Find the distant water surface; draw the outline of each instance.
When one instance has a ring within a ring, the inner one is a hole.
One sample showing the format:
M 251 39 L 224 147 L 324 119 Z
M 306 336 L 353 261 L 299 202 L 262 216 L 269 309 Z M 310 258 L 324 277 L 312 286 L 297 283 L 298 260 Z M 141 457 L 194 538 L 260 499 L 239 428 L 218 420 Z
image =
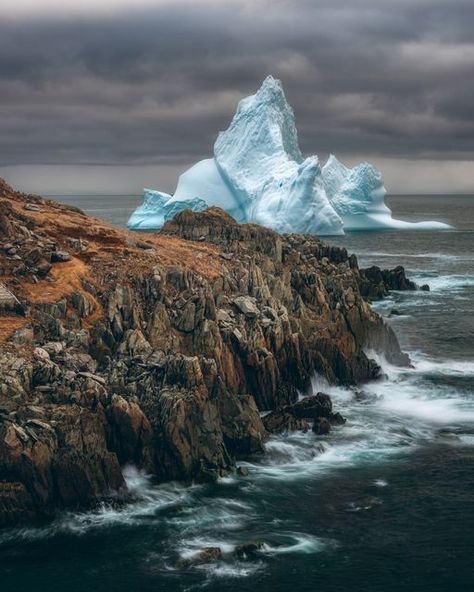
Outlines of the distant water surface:
M 431 284 L 432 292 L 396 293 L 375 306 L 393 327 L 414 362 L 414 369 L 399 370 L 382 361 L 387 380 L 362 387 L 366 397 L 356 401 L 349 390 L 331 387 L 316 377 L 312 388 L 330 391 L 335 405 L 349 421 L 325 438 L 309 434 L 296 434 L 270 439 L 265 457 L 248 460 L 249 478 L 232 477 L 214 485 L 198 485 L 187 489 L 177 484 L 158 485 L 132 468 L 127 471 L 127 481 L 139 500 L 123 510 L 105 506 L 94 512 L 60 514 L 52 524 L 0 533 L 0 587 L 1 591 L 98 592 L 206 591 L 213 592 L 444 592 L 473 590 L 474 470 L 474 197 L 454 196 L 392 196 L 388 201 L 396 217 L 409 220 L 435 219 L 451 223 L 456 229 L 442 232 L 369 232 L 324 239 L 358 253 L 360 265 L 378 264 L 389 268 L 402 263 L 417 282 Z M 117 225 L 124 225 L 131 211 L 142 201 L 138 196 L 74 196 L 61 199 Z M 229 554 L 221 561 L 192 569 L 177 569 L 177 558 L 188 557 L 204 546 L 219 546 Z M 235 560 L 230 554 L 235 545 L 251 541 L 265 542 L 263 557 L 254 563 Z M 388 316 L 396 308 L 399 316 Z

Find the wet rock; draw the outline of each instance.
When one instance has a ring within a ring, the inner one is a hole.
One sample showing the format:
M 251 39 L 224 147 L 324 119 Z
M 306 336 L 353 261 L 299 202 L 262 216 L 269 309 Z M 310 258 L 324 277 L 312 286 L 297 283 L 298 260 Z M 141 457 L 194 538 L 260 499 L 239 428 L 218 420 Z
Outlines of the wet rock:
M 330 433 L 331 429 L 331 425 L 329 420 L 323 417 L 315 419 L 315 420 L 312 427 L 312 430 L 315 434 L 320 435 L 326 435 Z
M 280 412 L 276 411 L 269 414 L 263 418 L 263 423 L 267 431 L 273 434 L 295 431 L 300 431 L 307 432 L 310 428 L 309 422 L 305 419 L 297 418 L 290 413 Z
M 220 392 L 218 400 L 218 405 L 221 418 L 222 429 L 224 441 L 229 452 L 236 457 L 240 457 L 252 454 L 264 452 L 265 428 L 258 411 L 254 398 L 248 395 L 242 395 L 238 397 L 228 392 Z
M 345 424 L 347 420 L 338 412 L 334 413 L 332 413 L 329 417 L 329 422 L 330 420 L 331 425 L 343 425 Z
M 430 291 L 430 286 L 428 284 L 424 284 L 420 286 L 420 290 L 422 291 L 426 291 L 426 292 Z
M 341 424 L 345 422 L 341 415 L 332 413 L 332 403 L 329 395 L 320 392 L 313 396 L 306 397 L 299 401 L 293 404 L 284 406 L 270 413 L 263 418 L 263 423 L 266 429 L 271 433 L 281 433 L 285 431 L 294 431 L 298 430 L 307 432 L 310 428 L 310 420 L 316 420 L 320 418 L 333 419 L 335 423 L 341 421 Z
M 242 466 L 238 466 L 236 470 L 237 474 L 242 477 L 246 477 L 249 476 L 250 473 L 247 467 Z
M 120 465 L 131 463 L 137 466 L 147 467 L 149 469 L 153 469 L 153 453 L 152 449 L 153 431 L 150 422 L 142 410 L 137 403 L 129 401 L 118 395 L 113 395 L 110 403 L 107 408 L 107 413 L 110 420 L 110 431 L 109 440 L 112 449 L 116 451 Z
M 406 277 L 404 266 L 398 266 L 393 269 L 382 269 L 376 265 L 371 267 L 359 270 L 359 287 L 363 297 L 373 300 L 378 300 L 384 298 L 391 290 L 404 291 L 417 289 L 416 284 Z
M 249 542 L 244 544 L 237 546 L 234 551 L 234 555 L 240 560 L 255 560 L 260 558 L 264 549 L 264 542 Z
M 375 403 L 380 400 L 383 399 L 383 396 L 380 396 L 374 393 L 373 393 L 366 391 L 358 391 L 354 393 L 354 397 L 356 401 L 365 404 L 371 404 Z
M 222 550 L 218 547 L 207 547 L 199 551 L 189 557 L 181 558 L 177 563 L 177 567 L 182 568 L 186 568 L 213 563 L 222 559 Z

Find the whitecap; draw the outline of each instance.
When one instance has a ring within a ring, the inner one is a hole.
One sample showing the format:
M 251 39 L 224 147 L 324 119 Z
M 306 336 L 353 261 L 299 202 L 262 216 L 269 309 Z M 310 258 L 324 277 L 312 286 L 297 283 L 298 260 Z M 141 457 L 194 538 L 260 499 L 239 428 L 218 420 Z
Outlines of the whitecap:
M 307 534 L 296 532 L 288 532 L 286 533 L 278 533 L 279 537 L 284 540 L 285 540 L 286 544 L 276 545 L 265 544 L 263 549 L 264 553 L 270 555 L 293 554 L 311 554 L 320 552 L 327 547 L 328 542 L 320 538 Z
M 419 284 L 427 284 L 430 286 L 430 290 L 427 294 L 432 293 L 443 292 L 447 290 L 452 291 L 459 291 L 463 289 L 473 287 L 474 285 L 474 276 L 469 274 L 436 275 L 425 273 L 413 276 L 412 280 Z

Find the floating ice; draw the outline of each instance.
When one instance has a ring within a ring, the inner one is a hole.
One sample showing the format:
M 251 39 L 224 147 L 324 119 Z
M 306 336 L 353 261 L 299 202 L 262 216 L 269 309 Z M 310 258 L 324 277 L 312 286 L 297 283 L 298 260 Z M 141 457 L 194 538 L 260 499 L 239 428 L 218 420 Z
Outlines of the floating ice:
M 364 162 L 351 169 L 342 164 L 334 155 L 331 155 L 322 170 L 323 181 L 326 192 L 332 206 L 343 220 L 345 230 L 398 229 L 429 229 L 433 230 L 451 228 L 446 224 L 434 221 L 418 222 L 408 222 L 392 218 L 391 210 L 385 205 L 384 200 L 387 193 L 381 173 L 371 164 Z
M 224 209 L 239 222 L 255 222 L 282 232 L 294 232 L 324 235 L 342 234 L 344 230 L 359 230 L 389 228 L 409 228 L 442 229 L 450 226 L 436 222 L 411 223 L 393 219 L 390 210 L 384 203 L 386 192 L 380 172 L 368 163 L 363 163 L 352 169 L 347 168 L 332 155 L 322 169 L 316 156 L 304 158 L 299 148 L 293 110 L 287 102 L 280 82 L 269 75 L 256 94 L 241 100 L 229 128 L 219 134 L 214 146 L 214 157 L 199 162 L 180 176 L 174 196 L 145 189 L 144 202 L 132 215 L 128 223 L 129 229 L 156 230 L 179 211 L 189 208 L 198 212 L 208 206 L 218 206 Z
M 209 207 L 204 200 L 197 198 L 175 202 L 170 195 L 162 192 L 149 189 L 144 189 L 144 203 L 136 209 L 131 216 L 127 224 L 128 228 L 139 230 L 152 230 L 161 228 L 166 221 L 174 217 L 180 211 L 187 208 L 193 209 L 195 211 L 201 211 Z

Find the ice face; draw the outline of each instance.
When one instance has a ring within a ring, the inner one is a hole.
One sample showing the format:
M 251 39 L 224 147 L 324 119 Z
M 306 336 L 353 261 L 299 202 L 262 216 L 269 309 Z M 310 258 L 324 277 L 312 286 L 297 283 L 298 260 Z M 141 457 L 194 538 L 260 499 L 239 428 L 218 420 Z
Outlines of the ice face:
M 304 161 L 299 148 L 293 111 L 287 102 L 280 82 L 268 76 L 257 93 L 241 101 L 229 128 L 218 136 L 214 149 L 214 157 L 217 167 L 228 186 L 232 188 L 246 212 L 246 220 L 259 223 L 281 232 L 298 232 L 318 234 L 338 234 L 342 232 L 342 221 L 327 200 L 317 158 L 309 158 Z
M 374 167 L 368 163 L 363 163 L 351 169 L 342 164 L 335 156 L 331 155 L 322 170 L 323 183 L 332 206 L 343 219 L 345 230 L 372 228 L 374 216 L 381 218 L 385 216 L 387 220 L 391 219 L 391 212 L 384 202 L 386 192 L 381 173 Z
M 132 215 L 128 223 L 128 228 L 148 230 L 160 228 L 166 220 L 182 209 L 202 210 L 207 206 L 218 206 L 224 209 L 239 222 L 255 222 L 282 232 L 308 233 L 317 235 L 340 234 L 345 230 L 357 230 L 383 228 L 448 228 L 445 224 L 428 222 L 414 224 L 392 219 L 390 210 L 384 203 L 386 192 L 380 172 L 370 164 L 363 163 L 351 169 L 342 164 L 332 154 L 322 169 L 316 156 L 304 159 L 299 148 L 293 110 L 287 102 L 280 81 L 268 76 L 257 93 L 241 100 L 229 128 L 219 134 L 214 146 L 214 157 L 199 162 L 181 175 L 174 196 L 151 190 L 145 190 L 144 203 Z
M 322 170 L 322 176 L 327 195 L 332 206 L 342 219 L 345 231 L 358 230 L 391 229 L 445 229 L 450 227 L 446 224 L 432 221 L 411 223 L 392 218 L 392 211 L 383 203 L 387 192 L 384 186 L 382 175 L 375 167 L 368 163 L 364 162 L 351 169 L 342 164 L 334 155 L 331 155 Z
M 179 177 L 178 184 L 174 196 L 171 198 L 169 203 L 176 202 L 183 202 L 193 198 L 198 198 L 206 201 L 211 206 L 218 206 L 224 209 L 238 221 L 241 222 L 246 222 L 246 213 L 240 201 L 222 176 L 217 167 L 215 158 L 200 161 L 185 172 Z
M 161 228 L 166 221 L 174 217 L 180 211 L 184 209 L 191 209 L 195 211 L 201 211 L 207 208 L 208 204 L 204 200 L 197 198 L 175 202 L 172 201 L 172 197 L 168 194 L 150 189 L 144 189 L 144 203 L 136 209 L 128 221 L 127 225 L 130 229 L 139 230 L 153 230 Z

